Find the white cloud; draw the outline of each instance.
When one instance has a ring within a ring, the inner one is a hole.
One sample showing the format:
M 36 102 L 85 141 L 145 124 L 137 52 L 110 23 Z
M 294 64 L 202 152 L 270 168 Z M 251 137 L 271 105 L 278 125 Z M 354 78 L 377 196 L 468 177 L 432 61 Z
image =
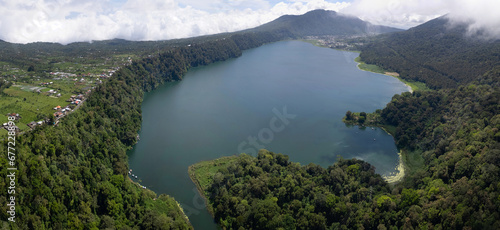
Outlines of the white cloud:
M 447 0 L 355 0 L 350 6 L 343 10 L 344 13 L 348 13 L 354 15 L 356 15 L 362 19 L 377 24 L 391 26 L 406 29 L 420 24 L 443 15 L 449 13 L 449 6 L 454 2 Z
M 421 24 L 430 20 L 447 14 L 449 19 L 453 22 L 464 22 L 471 23 L 468 29 L 470 33 L 475 33 L 481 31 L 490 38 L 500 38 L 500 15 L 497 10 L 500 10 L 500 1 L 494 0 L 355 0 L 350 6 L 342 10 L 342 12 L 356 15 L 362 19 L 369 21 L 375 24 L 387 25 L 406 29 Z
M 323 9 L 338 10 L 348 5 L 348 3 L 329 3 L 323 0 L 282 2 L 272 6 L 265 0 L 221 0 L 199 1 L 190 0 L 186 1 L 168 0 L 129 0 L 120 5 L 109 1 L 92 0 L 88 1 L 70 0 L 20 0 L 16 2 L 0 0 L 0 38 L 9 42 L 26 43 L 40 41 L 67 43 L 77 41 L 104 40 L 104 39 L 121 38 L 131 40 L 160 40 L 236 31 L 257 26 L 270 21 L 284 14 L 302 14 L 308 11 L 321 8 Z
M 461 0 L 457 0 L 458 4 L 454 5 L 451 9 L 452 14 L 451 12 L 448 16 L 452 22 L 456 22 L 461 23 L 465 22 L 470 24 L 468 28 L 470 34 L 474 34 L 478 32 L 483 32 L 483 36 L 488 39 L 493 38 L 500 39 L 500 13 L 497 11 L 500 10 L 500 1 L 490 0 L 479 0 L 471 1 Z
M 120 38 L 131 40 L 161 40 L 235 31 L 254 27 L 270 21 L 284 14 L 302 14 L 315 9 L 326 9 L 352 14 L 375 24 L 389 25 L 405 29 L 450 12 L 467 15 L 464 19 L 474 22 L 472 29 L 486 26 L 500 28 L 495 10 L 500 7 L 491 7 L 491 1 L 485 0 L 474 1 L 459 0 L 455 1 L 443 0 L 355 0 L 351 2 L 330 2 L 338 0 L 283 0 L 279 2 L 275 0 L 85 0 L 0 0 L 0 38 L 9 42 L 24 43 L 40 41 L 67 43 L 77 41 L 84 41 Z

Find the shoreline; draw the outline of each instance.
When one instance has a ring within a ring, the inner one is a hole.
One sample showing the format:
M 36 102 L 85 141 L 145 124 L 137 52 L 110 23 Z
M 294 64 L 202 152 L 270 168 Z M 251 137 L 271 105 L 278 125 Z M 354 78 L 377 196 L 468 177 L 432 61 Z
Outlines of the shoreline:
M 173 199 L 173 200 L 176 204 L 182 214 L 183 218 L 188 222 L 191 227 L 192 227 L 192 224 L 191 224 L 188 216 L 186 215 L 184 210 L 178 201 L 174 199 L 171 196 L 167 195 L 168 196 Z M 141 186 L 139 182 L 137 182 L 133 181 L 132 178 L 131 178 L 127 175 L 129 182 L 137 186 L 141 187 L 140 189 L 148 190 L 149 191 L 155 194 L 156 196 L 157 197 L 153 198 L 153 202 L 156 202 L 156 200 L 159 196 L 153 191 L 149 189 L 145 188 L 146 189 L 142 188 L 142 184 Z M 163 194 L 161 194 L 159 195 L 163 195 Z
M 353 60 L 357 63 L 357 68 L 363 71 L 365 71 L 380 74 L 393 77 L 397 79 L 401 82 L 407 87 L 409 92 L 412 93 L 417 89 L 415 87 L 415 89 L 406 81 L 400 78 L 398 73 L 394 72 L 390 72 L 384 71 L 382 72 L 372 71 L 366 68 L 362 68 L 361 65 L 368 65 L 360 60 L 359 55 L 358 57 Z
M 407 81 L 400 78 L 398 73 L 385 71 L 384 70 L 380 68 L 380 71 L 373 71 L 365 68 L 361 68 L 360 65 L 364 64 L 365 65 L 370 65 L 361 61 L 358 55 L 358 57 L 353 60 L 357 63 L 357 68 L 363 71 L 365 71 L 384 75 L 393 77 L 397 79 L 401 82 L 408 88 L 408 92 L 412 93 L 416 90 L 417 90 L 423 87 L 412 84 Z M 323 48 L 328 48 L 337 50 L 341 51 L 357 53 L 359 54 L 361 51 L 346 50 L 333 48 L 320 44 L 318 40 L 312 39 L 300 39 L 297 41 L 301 41 L 312 44 L 312 45 Z M 425 85 L 423 88 L 426 89 Z
M 213 219 L 215 218 L 213 208 L 208 199 L 205 193 L 205 191 L 201 184 L 200 179 L 202 181 L 205 179 L 202 175 L 200 178 L 200 173 L 197 174 L 196 171 L 197 169 L 207 167 L 207 166 L 212 167 L 216 167 L 231 162 L 231 161 L 239 159 L 239 156 L 235 155 L 230 156 L 225 156 L 211 160 L 201 161 L 192 165 L 188 166 L 188 174 L 191 180 L 195 185 L 199 194 L 203 199 L 205 203 L 205 208 L 209 213 Z M 216 174 L 209 172 L 209 177 L 212 178 Z M 203 174 L 206 175 L 208 174 Z
M 398 153 L 399 161 L 399 162 L 396 168 L 394 169 L 397 171 L 395 175 L 385 176 L 383 176 L 384 180 L 386 180 L 387 183 L 392 184 L 400 182 L 404 177 L 405 175 L 405 168 L 402 155 L 402 150 Z
M 398 151 L 399 162 L 394 171 L 390 176 L 383 176 L 383 179 L 390 184 L 398 183 L 404 178 L 405 174 L 405 165 L 403 159 L 402 151 L 401 149 L 399 153 Z M 400 78 L 398 73 L 394 72 L 388 72 L 383 70 L 383 69 L 376 66 L 375 67 L 379 68 L 380 72 L 368 70 L 370 69 L 361 68 L 362 64 L 368 65 L 360 60 L 359 56 L 354 59 L 357 64 L 357 68 L 360 70 L 375 73 L 393 77 L 397 79 L 401 82 L 407 87 L 409 92 L 412 94 L 417 87 L 415 85 L 415 89 L 406 81 Z M 330 48 L 319 43 L 318 40 L 310 39 L 312 40 L 302 39 L 298 41 L 306 42 L 318 47 L 325 48 Z M 380 128 L 388 134 L 394 136 L 383 127 L 381 125 Z M 353 52 L 356 53 L 360 53 L 360 51 L 340 50 L 339 51 Z
M 205 207 L 210 214 L 212 218 L 215 218 L 213 211 L 210 205 L 209 206 L 209 201 L 205 195 L 204 191 L 199 182 L 194 171 L 196 166 L 196 164 L 192 165 L 191 164 L 188 168 L 188 174 L 191 180 L 195 185 L 197 189 L 198 192 L 203 199 L 205 204 Z
M 390 176 L 384 176 L 383 178 L 390 184 L 401 182 L 405 175 L 405 163 L 403 159 L 403 150 L 401 150 L 398 152 L 399 162 L 395 169 L 395 174 Z M 381 126 L 379 126 L 380 128 L 392 137 L 394 138 L 393 134 L 388 131 L 387 129 Z

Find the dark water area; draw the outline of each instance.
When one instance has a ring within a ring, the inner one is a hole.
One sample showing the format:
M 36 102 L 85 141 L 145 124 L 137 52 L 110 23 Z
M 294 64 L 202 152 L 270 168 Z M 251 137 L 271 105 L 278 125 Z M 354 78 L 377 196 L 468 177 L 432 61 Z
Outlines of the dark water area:
M 409 90 L 403 83 L 392 77 L 359 70 L 354 59 L 359 54 L 318 47 L 299 41 L 284 41 L 245 51 L 242 57 L 190 70 L 182 81 L 168 84 L 146 95 L 142 106 L 143 120 L 139 143 L 128 153 L 130 167 L 139 178 L 140 183 L 159 194 L 164 193 L 174 197 L 183 207 L 195 229 L 218 229 L 206 209 L 187 173 L 188 166 L 200 161 L 238 154 L 242 152 L 255 156 L 258 149 L 265 148 L 274 152 L 289 155 L 291 161 L 305 165 L 312 163 L 327 167 L 335 162 L 339 157 L 363 159 L 376 167 L 376 172 L 385 175 L 394 172 L 399 160 L 393 138 L 381 129 L 346 127 L 341 120 L 347 110 L 371 112 L 383 108 L 393 96 Z

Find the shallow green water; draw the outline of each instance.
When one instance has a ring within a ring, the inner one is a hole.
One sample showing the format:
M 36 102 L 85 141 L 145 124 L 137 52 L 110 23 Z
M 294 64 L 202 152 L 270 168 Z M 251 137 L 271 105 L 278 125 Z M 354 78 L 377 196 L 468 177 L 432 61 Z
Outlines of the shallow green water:
M 205 209 L 204 205 L 187 173 L 188 166 L 197 162 L 245 152 L 251 154 L 264 147 L 268 150 L 289 155 L 291 160 L 303 164 L 315 163 L 326 167 L 335 162 L 338 156 L 362 159 L 374 165 L 378 173 L 385 174 L 393 172 L 398 162 L 397 150 L 393 138 L 380 129 L 362 129 L 346 127 L 341 120 L 347 110 L 371 112 L 384 107 L 394 95 L 408 90 L 406 86 L 395 78 L 359 70 L 353 60 L 359 54 L 317 47 L 300 41 L 285 41 L 266 45 L 244 52 L 242 57 L 190 70 L 181 82 L 170 83 L 146 95 L 142 105 L 143 119 L 140 141 L 129 153 L 129 165 L 142 184 L 159 194 L 164 193 L 171 195 L 181 203 L 195 229 L 216 229 L 217 227 Z

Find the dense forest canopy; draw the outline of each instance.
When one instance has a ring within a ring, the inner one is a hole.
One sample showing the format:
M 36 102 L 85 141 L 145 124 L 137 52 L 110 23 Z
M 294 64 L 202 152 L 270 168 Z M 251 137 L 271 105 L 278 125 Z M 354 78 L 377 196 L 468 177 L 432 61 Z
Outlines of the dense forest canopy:
M 376 124 L 394 127 L 395 140 L 408 158 L 412 157 L 423 163 L 414 167 L 401 183 L 392 187 L 374 173 L 373 167 L 359 160 L 342 160 L 327 169 L 314 165 L 302 166 L 289 162 L 286 156 L 263 151 L 257 158 L 242 155 L 213 174 L 204 188 L 217 222 L 228 228 L 269 228 L 312 229 L 363 228 L 376 229 L 395 228 L 500 229 L 500 139 L 499 48 L 498 41 L 481 41 L 463 36 L 464 27 L 446 28 L 446 19 L 440 18 L 410 30 L 381 37 L 366 47 L 361 54 L 363 61 L 400 73 L 403 78 L 424 82 L 437 91 L 407 93 L 396 95 L 386 108 L 370 115 Z M 189 68 L 240 56 L 243 50 L 260 46 L 265 43 L 314 34 L 335 22 L 317 21 L 317 29 L 308 26 L 313 20 L 330 20 L 332 12 L 316 11 L 304 17 L 285 17 L 253 30 L 188 39 L 154 42 L 134 42 L 119 40 L 63 45 L 47 43 L 36 43 L 23 45 L 0 42 L 0 61 L 39 74 L 47 74 L 56 62 L 102 61 L 104 54 L 134 54 L 137 59 L 117 71 L 113 77 L 96 87 L 82 107 L 62 120 L 57 127 L 43 126 L 16 138 L 18 173 L 16 192 L 18 205 L 16 224 L 7 222 L 7 206 L 0 206 L 1 227 L 20 229 L 192 229 L 175 200 L 165 195 L 157 195 L 129 181 L 126 150 L 136 143 L 141 121 L 141 106 L 144 92 L 153 90 L 165 82 L 180 80 Z M 0 170 L 0 187 L 5 188 L 7 184 L 7 169 L 3 166 Z M 0 203 L 7 203 L 7 190 L 1 189 Z M 2 151 L 0 159 L 2 166 L 7 164 L 6 152 Z M 0 89 L 8 88 L 10 83 L 0 81 Z M 329 33 L 350 33 L 337 30 Z M 1 144 L 7 147 L 7 139 Z
M 380 175 L 374 173 L 375 169 L 367 163 L 359 160 L 340 160 L 328 169 L 312 164 L 301 166 L 297 163 L 289 162 L 286 155 L 273 153 L 266 150 L 261 150 L 256 158 L 243 154 L 234 159 L 228 158 L 229 162 L 217 172 L 213 176 L 211 185 L 202 189 L 209 200 L 215 220 L 225 229 L 321 229 L 346 227 L 351 229 L 363 227 L 368 228 L 374 228 L 385 222 L 386 210 L 393 209 L 394 201 L 388 196 L 384 194 L 390 194 L 390 188 Z M 196 175 L 198 170 L 204 171 L 204 167 L 213 167 L 212 165 L 200 166 L 195 165 L 191 168 L 196 182 Z M 365 217 L 366 213 L 373 213 L 372 217 Z
M 226 229 L 425 229 L 498 229 L 500 224 L 500 108 L 500 68 L 496 68 L 472 83 L 453 89 L 397 94 L 386 108 L 375 114 L 378 125 L 396 126 L 395 138 L 399 147 L 406 152 L 406 157 L 420 158 L 424 163 L 410 169 L 403 182 L 391 187 L 380 177 L 368 163 L 358 160 L 341 160 L 326 169 L 312 164 L 305 166 L 290 162 L 286 155 L 272 153 L 262 150 L 256 158 L 244 154 L 223 164 L 217 162 L 192 166 L 190 174 L 205 196 L 216 221 Z M 203 175 L 207 167 L 220 168 L 209 176 Z M 363 117 L 369 114 L 361 113 Z
M 264 33 L 247 36 L 241 35 L 222 39 L 212 40 L 171 49 L 158 55 L 149 56 L 122 68 L 103 84 L 97 86 L 81 108 L 67 117 L 56 127 L 44 126 L 17 138 L 17 161 L 20 177 L 17 182 L 16 193 L 19 194 L 17 202 L 24 205 L 18 211 L 18 219 L 14 225 L 21 229 L 34 229 L 36 225 L 54 229 L 102 229 L 107 228 L 130 229 L 188 229 L 192 228 L 175 201 L 169 197 L 162 194 L 158 199 L 152 191 L 145 190 L 128 180 L 128 171 L 126 150 L 137 141 L 136 135 L 141 123 L 141 105 L 144 92 L 152 90 L 165 82 L 180 80 L 189 68 L 237 57 L 241 55 L 242 48 L 256 47 L 264 43 L 280 40 L 284 37 Z M 0 172 L 0 184 L 3 188 L 7 183 L 7 169 L 3 166 Z M 2 226 L 6 227 L 13 223 L 7 223 L 7 206 L 1 206 Z M 7 203 L 8 195 L 6 190 L 1 190 L 0 201 Z M 7 153 L 2 151 L 2 164 L 7 164 Z M 3 140 L 3 145 L 7 146 L 7 140 Z
M 112 55 L 134 55 L 137 59 L 127 65 L 121 67 L 110 79 L 95 87 L 81 108 L 65 117 L 57 126 L 45 125 L 17 137 L 16 143 L 18 175 L 16 190 L 17 208 L 16 224 L 7 221 L 7 206 L 0 206 L 1 227 L 5 228 L 34 229 L 38 228 L 53 229 L 186 229 L 192 228 L 176 202 L 168 196 L 155 194 L 128 180 L 128 171 L 126 151 L 137 141 L 137 135 L 141 122 L 141 105 L 144 92 L 153 90 L 165 82 L 181 80 L 189 68 L 221 61 L 240 56 L 243 50 L 256 47 L 266 43 L 298 37 L 288 27 L 270 30 L 251 30 L 242 32 L 168 41 L 148 42 L 135 42 L 120 40 L 100 41 L 89 43 L 83 42 L 64 45 L 51 43 L 13 44 L 0 41 L 0 61 L 35 74 L 46 75 L 54 68 L 54 63 L 98 62 L 107 61 L 105 57 Z M 7 169 L 3 166 L 0 170 L 0 187 L 5 188 L 8 182 Z M 10 197 L 3 188 L 0 192 L 0 201 L 5 204 Z M 2 166 L 7 164 L 7 152 L 1 151 Z M 0 89 L 11 87 L 11 81 L 1 81 Z M 8 140 L 4 139 L 1 144 L 6 147 Z
M 360 56 L 363 61 L 369 64 L 374 64 L 390 71 L 397 72 L 404 79 L 424 82 L 430 87 L 435 89 L 444 88 L 454 88 L 461 84 L 471 82 L 496 66 L 500 64 L 500 40 L 486 39 L 479 34 L 470 34 L 467 29 L 469 25 L 453 23 L 444 16 L 402 32 L 382 35 L 375 41 L 362 48 Z
M 190 175 L 205 196 L 216 221 L 226 229 L 444 229 L 500 229 L 500 91 L 500 44 L 498 40 L 482 40 L 478 34 L 470 36 L 466 34 L 466 25 L 450 26 L 446 18 L 439 18 L 407 31 L 379 36 L 365 46 L 360 55 L 363 61 L 380 66 L 389 71 L 398 72 L 404 79 L 424 82 L 435 90 L 396 94 L 386 107 L 371 114 L 347 111 L 345 121 L 350 124 L 383 126 L 393 134 L 398 147 L 402 150 L 407 174 L 400 183 L 389 186 L 371 171 L 371 166 L 361 161 L 353 160 L 342 160 L 327 169 L 312 165 L 303 166 L 289 162 L 287 156 L 263 151 L 255 158 L 244 154 L 223 164 L 217 161 L 192 166 Z M 205 172 L 212 172 L 208 177 Z

